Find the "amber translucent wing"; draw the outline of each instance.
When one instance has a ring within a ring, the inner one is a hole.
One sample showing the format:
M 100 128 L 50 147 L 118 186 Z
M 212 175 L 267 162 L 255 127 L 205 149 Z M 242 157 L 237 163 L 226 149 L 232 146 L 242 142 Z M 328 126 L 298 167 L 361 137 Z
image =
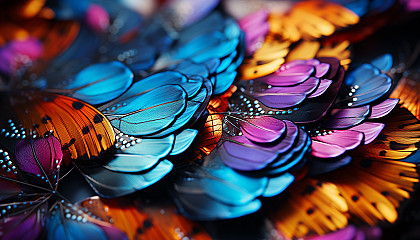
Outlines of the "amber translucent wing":
M 133 201 L 122 199 L 101 199 L 97 197 L 93 197 L 80 203 L 80 205 L 88 210 L 101 219 L 112 223 L 118 228 L 125 232 L 129 239 L 180 239 L 185 239 L 206 240 L 211 238 L 198 223 L 193 222 L 176 213 L 174 206 L 166 204 L 162 206 L 154 206 L 153 204 L 145 206 Z
M 295 60 L 304 59 L 318 58 L 323 57 L 334 57 L 340 60 L 340 65 L 344 66 L 346 70 L 351 61 L 350 56 L 351 58 L 351 51 L 349 50 L 350 42 L 348 41 L 344 41 L 334 44 L 323 41 L 313 40 L 309 41 L 305 40 L 300 42 L 291 50 L 287 56 L 286 61 L 287 62 Z
M 378 220 L 393 222 L 398 218 L 397 208 L 402 200 L 409 197 L 409 192 L 412 192 L 414 184 L 418 181 L 418 175 L 415 164 L 397 161 L 389 160 L 358 159 L 352 161 L 350 165 L 329 174 L 325 179 L 336 185 L 341 195 L 345 198 L 349 208 L 349 213 L 362 221 L 372 225 L 376 224 Z
M 390 97 L 392 98 L 396 98 L 400 99 L 399 103 L 404 107 L 408 109 L 417 119 L 420 119 L 420 82 L 411 76 L 406 76 L 408 77 L 402 77 L 395 88 L 392 92 Z
M 204 155 L 208 155 L 217 145 L 217 144 L 221 138 L 223 129 L 223 118 L 224 117 L 219 114 L 215 114 L 217 115 L 209 115 L 207 118 L 203 128 L 202 129 L 199 133 L 196 138 L 196 145 Z
M 410 192 L 414 191 L 414 184 L 419 182 L 415 164 L 390 160 L 357 159 L 352 161 L 349 165 L 327 174 L 317 177 L 318 180 L 307 178 L 292 185 L 287 193 L 287 200 L 269 216 L 276 228 L 289 237 L 303 237 L 314 234 L 319 235 L 342 228 L 347 225 L 347 219 L 351 217 L 372 225 L 376 224 L 379 220 L 391 222 L 395 222 L 398 215 L 397 210 L 401 201 L 409 197 Z
M 353 12 L 338 4 L 331 3 L 324 1 L 303 1 L 294 5 L 290 11 L 286 14 L 280 15 L 270 15 L 270 31 L 281 35 L 286 40 L 297 41 L 300 39 L 304 39 L 308 40 L 315 39 L 333 34 L 337 29 L 358 23 L 359 17 Z
M 228 103 L 227 99 L 228 100 L 237 89 L 238 88 L 234 85 L 231 85 L 228 90 L 225 91 L 222 95 L 212 96 L 210 100 L 207 108 L 210 114 L 218 113 L 222 113 L 227 111 L 229 107 Z
M 239 69 L 239 72 L 241 76 L 241 79 L 246 80 L 258 78 L 274 72 L 285 62 L 285 58 L 289 51 L 290 42 L 286 41 L 266 41 L 251 57 L 245 58 Z
M 369 144 L 359 148 L 355 155 L 359 156 L 363 156 L 375 159 L 403 159 L 410 155 L 418 149 L 420 145 L 420 122 L 405 108 L 397 107 L 386 117 L 381 120 L 385 123 L 385 127 L 376 140 Z
M 91 106 L 78 100 L 65 96 L 35 91 L 24 91 L 14 95 L 9 96 L 10 106 L 18 121 L 24 128 L 34 132 L 31 133 L 41 137 L 51 131 L 55 137 L 60 140 L 64 150 L 68 150 L 72 159 L 88 159 L 99 156 L 104 151 L 114 145 L 115 141 L 114 133 L 111 125 L 107 119 L 97 110 Z
M 313 234 L 322 234 L 342 228 L 347 225 L 347 218 L 346 213 L 348 209 L 347 205 L 343 197 L 339 193 L 337 187 L 333 184 L 309 178 L 307 178 L 290 186 L 286 194 L 287 198 L 285 202 L 273 207 L 275 211 L 271 210 L 270 219 L 278 230 L 290 238 L 298 238 Z
M 194 149 L 199 149 L 198 158 L 201 158 L 202 155 L 207 156 L 214 149 L 221 138 L 223 130 L 223 113 L 227 112 L 229 107 L 228 103 L 228 99 L 236 90 L 236 86 L 232 85 L 224 94 L 212 97 L 209 102 L 207 109 L 210 112 L 203 127 L 196 137 L 194 144 Z

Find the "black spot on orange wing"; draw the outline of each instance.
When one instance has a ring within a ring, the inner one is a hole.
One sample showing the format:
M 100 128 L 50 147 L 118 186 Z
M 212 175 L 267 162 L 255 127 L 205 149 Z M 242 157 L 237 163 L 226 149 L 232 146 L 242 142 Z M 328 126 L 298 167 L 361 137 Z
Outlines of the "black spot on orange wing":
M 98 115 L 95 115 L 93 119 L 94 123 L 101 123 L 104 119 L 104 117 L 100 114 L 96 114 Z
M 85 135 L 89 133 L 90 131 L 88 126 L 86 126 L 82 128 L 82 133 Z
M 143 226 L 146 230 L 147 229 L 152 227 L 153 225 L 152 221 L 147 219 L 145 221 L 144 219 Z
M 63 150 L 68 150 L 70 146 L 71 146 L 75 143 L 76 139 L 74 138 L 72 138 L 69 143 L 64 144 L 62 147 Z
M 313 214 L 315 210 L 312 208 L 311 208 L 307 210 L 307 214 L 309 215 Z
M 50 119 L 51 121 L 51 118 L 47 115 L 45 116 L 41 119 L 41 121 L 43 124 L 47 124 Z
M 382 191 L 381 194 L 385 196 L 389 196 L 389 192 L 387 191 Z
M 307 185 L 302 193 L 302 195 L 311 194 L 315 191 L 315 187 L 310 185 L 308 185 L 308 187 Z
M 399 143 L 395 141 L 391 141 L 389 144 L 390 148 L 393 150 L 404 150 L 410 147 L 410 145 L 409 144 L 405 144 Z
M 350 198 L 355 202 L 357 202 L 359 199 L 359 197 L 355 195 L 354 195 Z
M 84 106 L 84 104 L 80 102 L 73 102 L 72 105 L 74 109 L 79 110 L 83 108 Z

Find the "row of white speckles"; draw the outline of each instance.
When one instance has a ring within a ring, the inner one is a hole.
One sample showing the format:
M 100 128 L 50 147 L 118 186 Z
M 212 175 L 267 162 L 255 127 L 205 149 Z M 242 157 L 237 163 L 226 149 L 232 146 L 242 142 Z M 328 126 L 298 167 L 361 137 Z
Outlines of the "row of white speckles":
M 359 89 L 359 85 L 355 85 L 350 87 L 350 92 L 348 93 L 349 97 L 352 97 L 357 90 Z M 353 104 L 353 103 L 357 101 L 358 100 L 357 97 L 354 97 L 349 100 L 352 101 L 347 104 L 350 108 Z
M 246 106 L 248 112 L 243 112 L 243 114 L 247 114 L 251 116 L 253 115 L 258 116 L 258 115 L 267 114 L 263 109 L 258 100 L 251 101 L 241 94 L 239 97 L 242 101 L 243 102 L 239 104 L 241 105 L 239 106 Z M 268 115 L 282 115 L 291 114 L 299 109 L 295 107 L 296 108 L 284 110 L 274 111 L 271 110 L 267 112 Z M 237 107 L 235 110 L 237 111 L 241 111 L 241 107 Z
M 0 162 L 1 168 L 5 170 L 10 173 L 11 172 L 16 175 L 17 173 L 17 168 L 13 163 L 11 160 L 8 152 L 2 149 L 0 149 Z
M 310 130 L 308 131 L 307 131 L 310 136 L 323 136 L 332 134 L 335 131 L 329 130 Z
M 26 136 L 24 128 L 21 126 L 16 126 L 13 120 L 9 119 L 8 122 L 8 124 L 9 130 L 5 128 L 1 129 L 1 134 L 5 137 L 20 139 L 22 139 L 26 138 Z
M 141 142 L 141 140 L 140 138 L 136 138 L 132 136 L 126 135 L 122 133 L 118 133 L 120 134 L 116 135 L 116 139 L 117 141 L 115 145 L 116 147 L 122 150 L 126 148 L 128 148 L 132 146 L 136 145 L 136 144 Z

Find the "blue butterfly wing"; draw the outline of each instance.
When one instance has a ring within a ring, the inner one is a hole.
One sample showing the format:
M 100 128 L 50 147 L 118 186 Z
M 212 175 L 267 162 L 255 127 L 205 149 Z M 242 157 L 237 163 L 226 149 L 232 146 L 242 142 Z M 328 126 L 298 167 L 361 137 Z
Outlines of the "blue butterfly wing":
M 210 72 L 209 68 L 205 64 L 201 63 L 197 63 L 191 60 L 187 59 L 179 63 L 172 66 L 168 67 L 169 70 L 173 70 L 179 72 L 188 76 L 197 75 L 207 78 L 209 76 Z
M 237 74 L 236 70 L 232 71 L 225 71 L 217 75 L 215 79 L 214 94 L 220 94 L 226 91 L 233 83 L 237 75 Z
M 372 103 L 382 97 L 390 90 L 392 83 L 391 78 L 382 72 L 386 72 L 390 70 L 393 63 L 392 56 L 389 54 L 385 54 L 373 60 L 369 63 L 363 64 L 349 74 L 345 81 L 348 89 L 344 96 L 339 99 L 335 105 L 335 107 L 357 107 Z
M 148 135 L 156 133 L 167 127 L 175 121 L 179 115 L 183 112 L 186 107 L 186 100 L 187 94 L 179 85 L 168 85 L 166 86 L 160 87 L 140 95 L 131 96 L 123 101 L 121 101 L 121 107 L 113 109 L 107 111 L 103 111 L 106 116 L 109 116 L 111 124 L 125 134 L 137 136 L 144 135 Z
M 154 137 L 159 137 L 164 136 L 178 130 L 187 125 L 191 121 L 195 122 L 197 119 L 205 109 L 210 96 L 211 96 L 211 91 L 209 94 L 208 88 L 202 88 L 201 90 L 194 98 L 187 100 L 185 111 L 179 116 L 175 120 L 172 125 L 162 131 L 158 133 L 154 134 Z
M 175 137 L 174 135 L 170 135 L 162 138 L 144 138 L 137 140 L 140 142 L 130 143 L 130 146 L 125 145 L 125 147 L 119 149 L 124 153 L 128 154 L 145 155 L 149 155 L 154 156 L 158 158 L 162 158 L 168 155 L 174 147 Z M 122 143 L 125 140 L 121 138 Z
M 262 196 L 267 197 L 272 197 L 277 195 L 285 190 L 295 179 L 295 178 L 292 174 L 288 173 L 284 173 L 276 177 L 269 178 L 267 186 L 262 195 Z
M 107 222 L 104 222 L 93 218 L 86 213 L 69 203 L 62 202 L 57 204 L 55 209 L 53 210 L 46 223 L 47 229 L 46 235 L 48 239 L 66 239 L 70 240 L 75 239 L 91 239 L 106 240 L 117 239 L 126 240 L 127 236 L 123 232 Z
M 383 72 L 387 72 L 392 68 L 393 64 L 393 58 L 391 54 L 385 54 L 378 57 L 371 61 L 369 63 L 376 67 Z
M 103 167 L 88 167 L 81 169 L 84 176 L 87 181 L 91 186 L 100 196 L 108 198 L 116 197 L 126 195 L 147 187 L 158 181 L 170 172 L 173 166 L 172 163 L 167 160 L 159 161 L 156 166 L 152 167 L 147 172 L 138 172 L 134 173 L 111 171 Z
M 180 133 L 175 135 L 175 140 L 173 148 L 170 154 L 172 155 L 176 155 L 181 153 L 185 151 L 192 143 L 198 133 L 198 130 L 192 129 L 185 129 Z
M 113 61 L 106 63 L 98 63 L 90 66 L 84 69 L 77 74 L 72 82 L 61 88 L 64 89 L 68 89 L 70 93 L 70 96 L 81 100 L 93 105 L 107 102 L 116 98 L 126 91 L 132 83 L 134 75 L 130 69 L 122 63 L 117 61 Z
M 125 154 L 121 153 L 117 153 L 113 155 L 112 159 L 102 166 L 110 171 L 127 172 L 136 172 L 145 171 L 151 168 L 158 163 L 159 159 L 158 157 L 150 155 Z
M 175 197 L 175 201 L 179 210 L 180 210 L 182 214 L 191 219 L 198 220 L 210 220 L 227 219 L 240 217 L 249 214 L 253 213 L 257 211 L 261 208 L 261 201 L 257 199 L 246 203 L 242 205 L 233 205 L 225 204 L 214 199 L 204 194 L 199 193 L 195 194 L 180 193 Z
M 174 183 L 174 194 L 176 202 L 181 212 L 188 217 L 199 220 L 208 220 L 234 218 L 252 213 L 258 210 L 261 206 L 261 202 L 256 198 L 267 192 L 267 194 L 276 192 L 272 187 L 268 187 L 268 177 L 260 177 L 250 176 L 234 170 L 223 163 L 216 148 L 210 155 L 206 157 L 202 166 L 192 170 L 192 172 L 186 172 L 186 177 L 180 179 Z M 278 186 L 280 181 L 276 181 Z M 276 185 L 273 181 L 272 185 Z

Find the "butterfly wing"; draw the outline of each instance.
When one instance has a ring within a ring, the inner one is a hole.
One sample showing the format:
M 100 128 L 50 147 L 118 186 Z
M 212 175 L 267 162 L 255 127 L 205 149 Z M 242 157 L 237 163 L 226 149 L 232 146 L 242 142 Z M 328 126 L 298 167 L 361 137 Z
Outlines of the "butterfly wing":
M 376 140 L 375 140 L 369 145 L 362 147 L 358 153 L 359 154 L 366 157 L 370 157 L 376 159 L 390 159 L 401 160 L 411 155 L 418 149 L 419 133 L 419 128 L 420 126 L 417 119 L 406 109 L 400 106 L 396 108 L 386 117 L 382 119 L 385 126 L 383 130 Z
M 277 199 L 271 203 L 283 202 L 283 206 L 276 208 L 271 206 L 277 210 L 271 212 L 269 216 L 275 228 L 290 238 L 295 237 L 303 237 L 312 233 L 318 234 L 322 234 L 342 228 L 347 225 L 348 221 L 346 215 L 348 207 L 344 199 L 335 185 L 327 182 L 319 181 L 309 178 L 305 178 L 304 180 L 297 182 L 291 186 L 290 190 L 286 192 L 284 198 Z
M 61 143 L 64 150 L 68 151 L 72 159 L 88 159 L 100 156 L 103 152 L 111 147 L 115 141 L 114 133 L 108 120 L 97 110 L 91 106 L 78 100 L 65 96 L 34 91 L 22 91 L 15 95 L 11 95 L 5 96 L 5 103 L 8 103 L 10 113 L 14 114 L 8 118 L 15 119 L 16 125 L 20 124 L 23 129 L 26 129 L 26 136 L 43 136 L 51 132 Z
M 210 237 L 198 223 L 191 221 L 178 214 L 172 205 L 161 201 L 149 203 L 136 202 L 125 199 L 108 200 L 96 197 L 92 197 L 79 203 L 80 206 L 88 210 L 102 219 L 110 221 L 112 218 L 112 223 L 118 228 L 124 231 L 130 239 L 181 239 L 185 237 L 197 239 L 210 239 Z
M 0 237 L 3 239 L 38 239 L 42 232 L 46 221 L 46 215 L 47 205 L 45 201 L 39 200 L 32 201 L 16 202 L 9 204 L 0 204 L 0 208 L 2 209 L 2 213 L 0 221 Z
M 46 234 L 47 238 L 52 239 L 105 239 L 127 239 L 127 236 L 123 232 L 112 225 L 110 223 L 93 218 L 91 212 L 90 215 L 72 204 L 60 201 L 56 203 L 56 207 L 52 211 L 46 222 L 47 229 Z
M 414 76 L 408 76 L 400 79 L 397 85 L 389 97 L 401 99 L 400 100 L 400 104 L 402 104 L 402 106 L 406 108 L 418 119 L 420 118 L 419 101 L 420 101 L 418 91 L 419 93 L 420 86 L 419 88 L 419 83 Z

